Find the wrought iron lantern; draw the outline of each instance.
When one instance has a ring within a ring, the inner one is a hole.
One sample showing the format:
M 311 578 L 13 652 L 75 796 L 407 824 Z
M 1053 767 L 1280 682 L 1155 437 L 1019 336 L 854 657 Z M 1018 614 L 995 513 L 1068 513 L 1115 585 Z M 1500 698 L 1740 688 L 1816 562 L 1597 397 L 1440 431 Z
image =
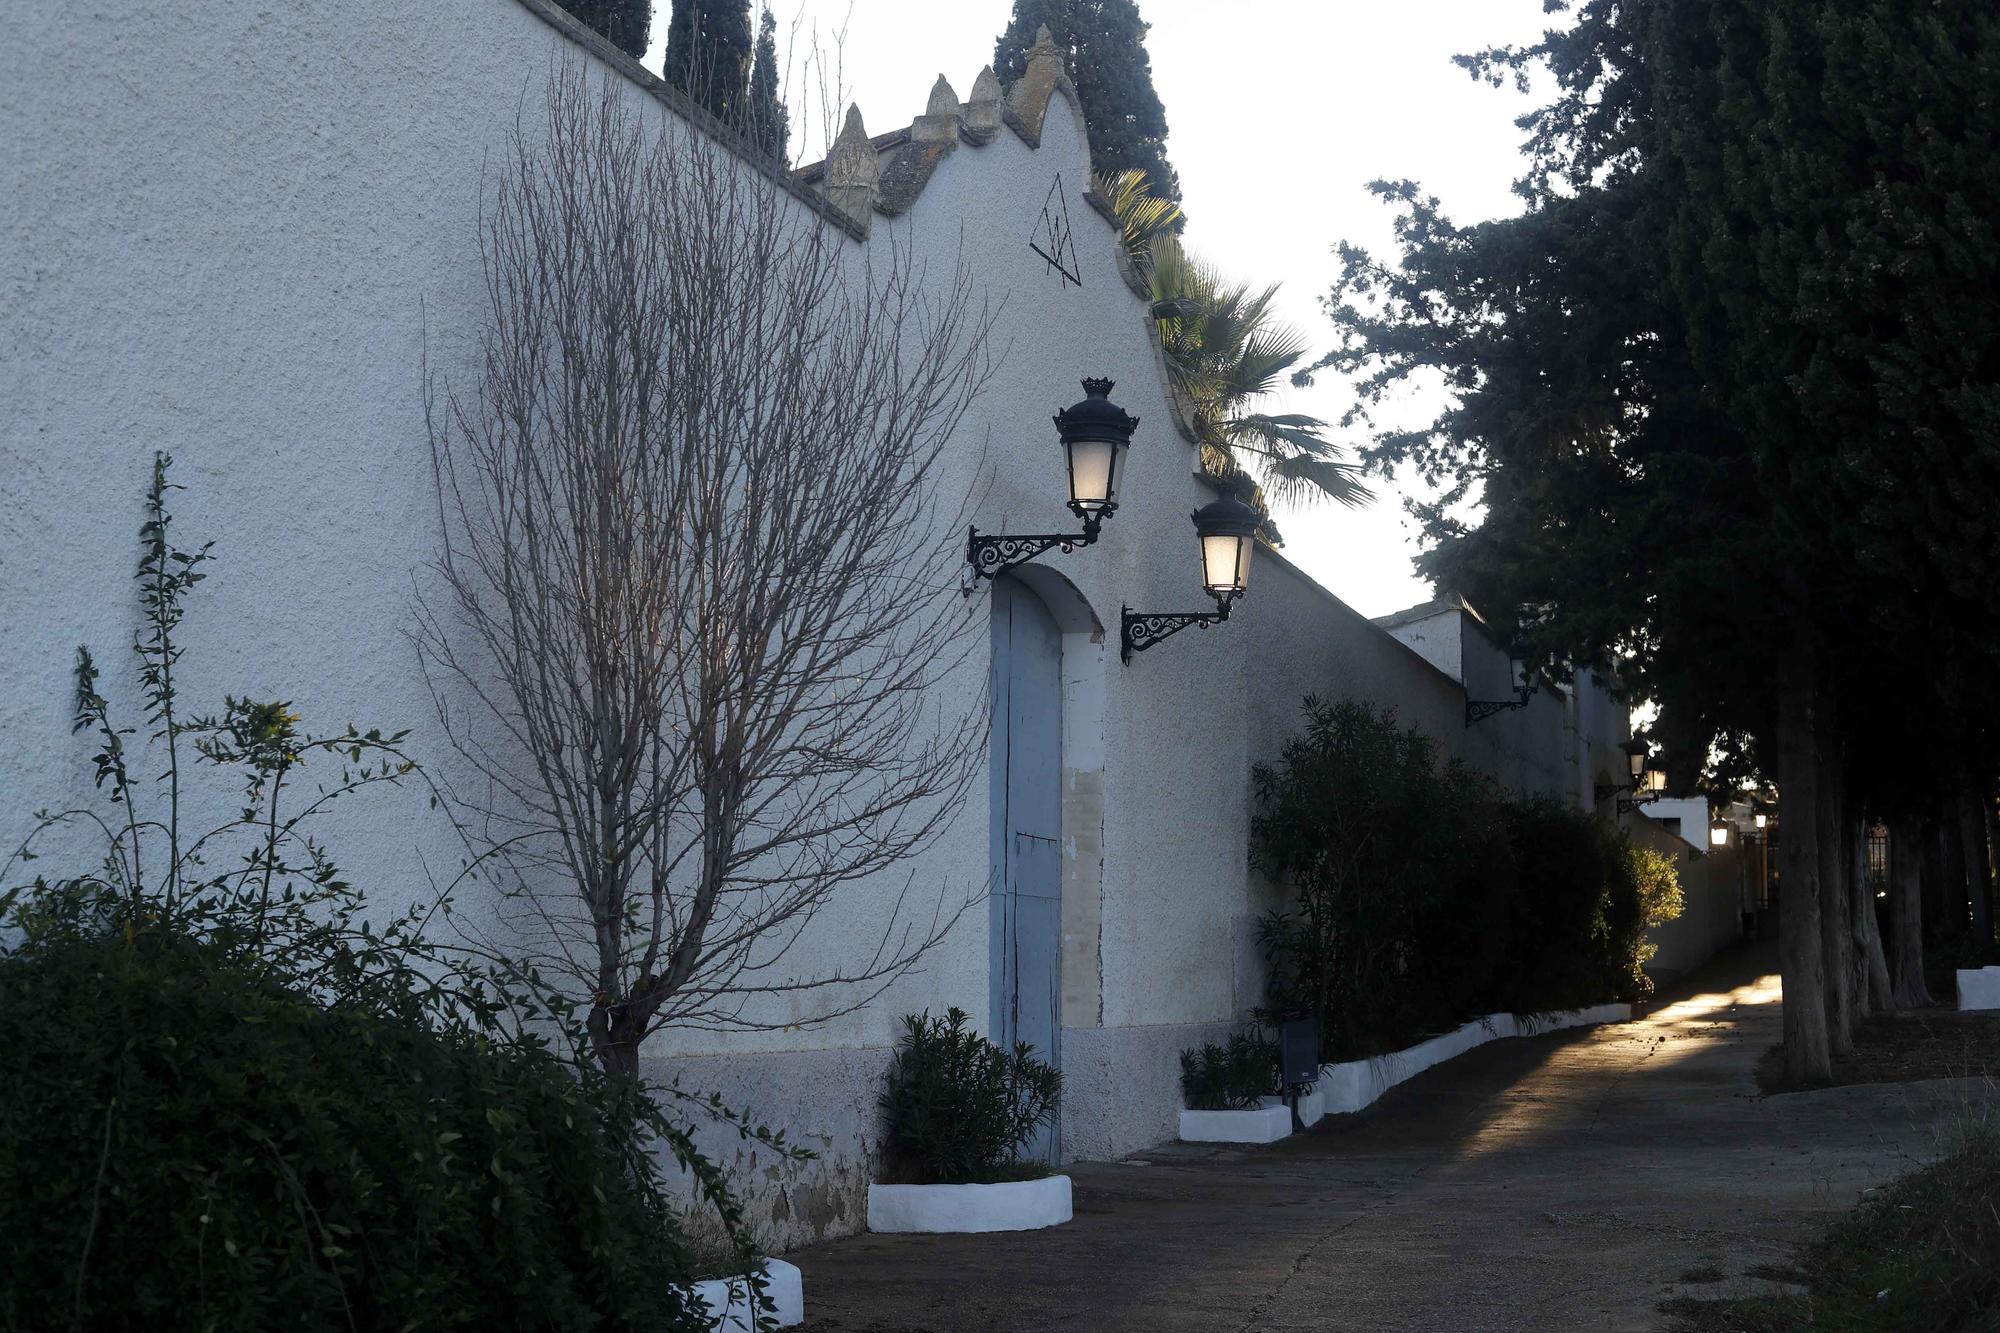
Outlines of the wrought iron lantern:
M 1501 712 L 1525 707 L 1539 687 L 1540 678 L 1516 652 L 1510 654 L 1510 670 L 1515 677 L 1514 698 L 1501 700 L 1475 700 L 1468 698 L 1465 705 L 1465 725 L 1469 727 Z
M 1190 626 L 1206 627 L 1227 620 L 1234 602 L 1244 596 L 1260 518 L 1255 510 L 1233 495 L 1224 495 L 1194 511 L 1191 516 L 1196 531 L 1202 563 L 1203 586 L 1216 603 L 1216 611 L 1147 613 L 1121 609 L 1121 658 L 1129 663 L 1133 655 Z
M 1711 822 L 1709 829 L 1709 840 L 1711 848 L 1720 849 L 1725 847 L 1729 844 L 1731 827 L 1727 820 L 1718 817 Z
M 1116 492 L 1126 453 L 1140 420 L 1108 400 L 1115 383 L 1103 377 L 1082 380 L 1086 398 L 1052 417 L 1065 452 L 1068 483 L 1068 507 L 1083 523 L 1082 533 L 1030 534 L 981 534 L 975 526 L 969 529 L 963 590 L 968 596 L 980 578 L 989 578 L 1056 547 L 1065 552 L 1097 542 L 1102 522 L 1117 511 Z
M 1616 794 L 1629 791 L 1635 793 L 1631 798 L 1620 797 L 1616 812 L 1621 815 L 1632 813 L 1659 794 L 1646 788 L 1650 750 L 1647 741 L 1634 736 L 1619 746 L 1627 759 L 1630 781 L 1620 784 L 1598 784 L 1595 789 L 1595 799 L 1600 803 Z

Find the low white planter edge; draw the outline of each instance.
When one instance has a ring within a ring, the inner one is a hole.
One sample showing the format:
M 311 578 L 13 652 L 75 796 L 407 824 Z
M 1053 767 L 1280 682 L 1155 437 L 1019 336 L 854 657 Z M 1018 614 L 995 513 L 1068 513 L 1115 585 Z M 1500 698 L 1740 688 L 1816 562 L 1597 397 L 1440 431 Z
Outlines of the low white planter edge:
M 1257 1144 L 1275 1143 L 1291 1133 L 1291 1111 L 1283 1102 L 1268 1103 L 1255 1108 L 1232 1110 L 1181 1110 L 1179 1121 L 1179 1137 L 1182 1141 Z
M 987 1184 L 869 1185 L 866 1222 L 869 1231 L 881 1233 L 973 1233 L 1040 1229 L 1068 1222 L 1072 1216 L 1072 1183 L 1067 1175 L 1053 1175 L 1038 1179 Z
M 715 1333 L 756 1333 L 754 1292 L 745 1278 L 707 1280 L 693 1284 L 693 1288 L 707 1303 L 711 1316 L 710 1329 Z M 781 1259 L 765 1259 L 763 1266 L 768 1294 L 774 1303 L 777 1326 L 782 1328 L 802 1324 L 804 1317 L 802 1273 L 796 1266 Z
M 1979 1010 L 2000 1009 L 2000 967 L 1990 966 L 1977 969 L 1956 969 L 1957 1008 L 1961 1010 Z
M 1500 1013 L 1469 1021 L 1453 1031 L 1429 1039 L 1414 1046 L 1382 1056 L 1321 1066 L 1318 1088 L 1323 1089 L 1323 1109 L 1327 1115 L 1352 1113 L 1366 1108 L 1393 1087 L 1423 1071 L 1491 1041 L 1509 1037 L 1532 1035 L 1568 1028 L 1632 1020 L 1632 1006 L 1623 1002 L 1539 1016 Z

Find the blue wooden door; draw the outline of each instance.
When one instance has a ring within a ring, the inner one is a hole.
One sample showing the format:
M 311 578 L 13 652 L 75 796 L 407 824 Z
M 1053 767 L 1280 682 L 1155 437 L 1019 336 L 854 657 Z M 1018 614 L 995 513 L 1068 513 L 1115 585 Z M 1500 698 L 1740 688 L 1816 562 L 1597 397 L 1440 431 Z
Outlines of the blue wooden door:
M 998 1042 L 1027 1042 L 1039 1057 L 1060 1068 L 1061 818 L 1061 649 L 1058 629 L 1043 603 L 1026 587 L 1002 577 L 993 584 L 992 850 L 994 891 L 992 917 L 993 1000 Z M 1024 1151 L 1039 1160 L 1060 1161 L 1059 1125 L 1045 1131 Z

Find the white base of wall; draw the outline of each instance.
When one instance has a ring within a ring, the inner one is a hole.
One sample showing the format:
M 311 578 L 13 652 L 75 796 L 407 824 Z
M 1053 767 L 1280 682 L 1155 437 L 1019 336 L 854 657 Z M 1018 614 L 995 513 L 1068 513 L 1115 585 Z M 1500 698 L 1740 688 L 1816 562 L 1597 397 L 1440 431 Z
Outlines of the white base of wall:
M 1284 1103 L 1274 1101 L 1253 1109 L 1233 1110 L 1181 1110 L 1179 1136 L 1182 1141 L 1260 1144 L 1275 1143 L 1291 1133 L 1291 1111 Z
M 1957 1006 L 1959 1010 L 1981 1010 L 2000 1009 L 2000 967 L 1991 966 L 1978 969 L 1956 970 Z
M 1502 1038 L 1533 1035 L 1575 1027 L 1632 1020 L 1632 1006 L 1620 1003 L 1544 1015 L 1494 1014 L 1468 1022 L 1457 1029 L 1401 1051 L 1378 1057 L 1323 1066 L 1317 1086 L 1325 1114 L 1355 1113 L 1376 1101 L 1389 1089 L 1423 1071 L 1485 1043 Z
M 745 1279 L 717 1279 L 696 1283 L 694 1289 L 706 1302 L 711 1312 L 710 1328 L 716 1333 L 754 1333 L 757 1328 L 754 1306 L 754 1295 Z M 796 1326 L 805 1320 L 801 1271 L 794 1265 L 779 1259 L 767 1259 L 763 1266 L 767 1284 L 767 1293 L 774 1303 L 776 1324 L 780 1328 Z
M 1601 1005 L 1583 1009 L 1544 1015 L 1514 1015 L 1518 1036 L 1532 1036 L 1559 1030 L 1632 1021 L 1635 1016 L 1633 1004 L 1620 1002 Z
M 1326 1102 L 1326 1086 L 1323 1080 L 1315 1083 L 1313 1087 L 1299 1096 L 1297 1107 L 1299 1123 L 1306 1128 L 1311 1128 L 1327 1113 Z
M 867 1229 L 883 1233 L 970 1233 L 1040 1229 L 1068 1222 L 1072 1216 L 1072 1181 L 1064 1174 L 1034 1180 L 985 1184 L 899 1185 L 870 1184 L 868 1191 Z

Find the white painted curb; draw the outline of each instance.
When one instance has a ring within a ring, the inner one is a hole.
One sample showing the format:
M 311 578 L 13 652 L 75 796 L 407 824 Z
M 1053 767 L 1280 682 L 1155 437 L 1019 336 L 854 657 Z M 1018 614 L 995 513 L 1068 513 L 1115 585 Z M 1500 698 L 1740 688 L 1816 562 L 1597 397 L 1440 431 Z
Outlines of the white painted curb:
M 715 1333 L 755 1333 L 754 1293 L 746 1278 L 714 1279 L 696 1283 L 693 1288 L 706 1302 L 711 1313 L 710 1329 Z M 767 1293 L 774 1303 L 777 1326 L 782 1328 L 802 1324 L 804 1317 L 802 1273 L 796 1266 L 780 1259 L 765 1259 L 763 1267 L 767 1280 Z
M 1957 1007 L 1961 1010 L 1981 1010 L 2000 1009 L 2000 967 L 1989 966 L 1977 969 L 1961 969 L 1956 971 Z
M 866 1227 L 879 1233 L 970 1233 L 1040 1229 L 1068 1222 L 1072 1216 L 1072 1181 L 1064 1174 L 1032 1180 L 986 1184 L 869 1185 Z
M 1235 1110 L 1181 1110 L 1179 1124 L 1179 1138 L 1184 1141 L 1259 1144 L 1275 1143 L 1291 1133 L 1291 1111 L 1281 1102 L 1268 1102 L 1258 1108 Z
M 1366 1108 L 1391 1088 L 1436 1065 L 1493 1040 L 1517 1036 L 1529 1036 L 1567 1028 L 1630 1021 L 1633 1009 L 1630 1004 L 1616 1003 L 1540 1016 L 1495 1014 L 1470 1021 L 1459 1028 L 1406 1049 L 1378 1057 L 1321 1066 L 1318 1090 L 1326 1114 L 1352 1113 Z

